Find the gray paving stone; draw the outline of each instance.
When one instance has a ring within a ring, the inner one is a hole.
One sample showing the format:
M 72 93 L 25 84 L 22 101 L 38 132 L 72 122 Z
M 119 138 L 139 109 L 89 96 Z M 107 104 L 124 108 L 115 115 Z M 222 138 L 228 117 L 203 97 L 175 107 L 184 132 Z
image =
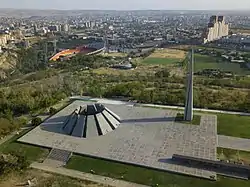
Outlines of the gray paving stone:
M 213 172 L 199 169 L 191 168 L 185 166 L 173 165 L 171 159 L 173 154 L 183 154 L 188 156 L 192 156 L 216 160 L 217 134 L 217 121 L 216 116 L 210 115 L 201 117 L 201 125 L 191 125 L 173 122 L 177 112 L 169 110 L 166 110 L 118 105 L 105 104 L 105 106 L 118 115 L 121 119 L 121 125 L 113 131 L 103 136 L 92 137 L 87 139 L 74 137 L 63 134 L 61 127 L 64 121 L 73 110 L 81 105 L 87 104 L 86 102 L 76 101 L 52 117 L 36 128 L 19 139 L 19 141 L 42 146 L 61 149 L 85 155 L 93 156 L 147 167 L 196 176 L 206 178 L 208 178 L 212 175 L 217 175 Z

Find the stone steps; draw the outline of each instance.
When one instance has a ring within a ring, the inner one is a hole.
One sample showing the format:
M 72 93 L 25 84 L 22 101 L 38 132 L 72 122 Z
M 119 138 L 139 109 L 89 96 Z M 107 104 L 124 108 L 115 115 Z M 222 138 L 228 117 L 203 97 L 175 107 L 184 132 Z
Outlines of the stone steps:
M 44 161 L 43 163 L 50 166 L 53 165 L 55 167 L 60 167 L 66 165 L 70 158 L 72 154 L 71 152 L 65 150 L 55 149 L 55 148 L 51 150 L 48 156 Z

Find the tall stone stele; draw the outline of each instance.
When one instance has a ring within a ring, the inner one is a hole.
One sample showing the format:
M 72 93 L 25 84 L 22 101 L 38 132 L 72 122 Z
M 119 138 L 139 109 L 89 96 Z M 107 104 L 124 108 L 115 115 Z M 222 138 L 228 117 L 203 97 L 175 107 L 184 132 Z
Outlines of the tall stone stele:
M 193 78 L 194 60 L 194 50 L 192 49 L 189 55 L 188 64 L 187 82 L 186 87 L 186 96 L 185 107 L 184 120 L 187 121 L 192 121 L 193 119 Z

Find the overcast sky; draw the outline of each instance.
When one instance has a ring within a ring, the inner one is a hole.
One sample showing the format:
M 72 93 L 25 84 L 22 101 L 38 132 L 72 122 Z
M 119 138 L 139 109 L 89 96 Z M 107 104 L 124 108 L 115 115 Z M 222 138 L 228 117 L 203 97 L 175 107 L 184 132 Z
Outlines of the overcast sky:
M 118 10 L 151 9 L 164 9 L 168 10 L 172 9 L 185 10 L 196 10 L 200 9 L 205 10 L 221 10 L 228 9 L 232 10 L 237 9 L 250 9 L 250 0 L 0 0 L 0 8 L 9 8 L 32 9 L 99 9 Z

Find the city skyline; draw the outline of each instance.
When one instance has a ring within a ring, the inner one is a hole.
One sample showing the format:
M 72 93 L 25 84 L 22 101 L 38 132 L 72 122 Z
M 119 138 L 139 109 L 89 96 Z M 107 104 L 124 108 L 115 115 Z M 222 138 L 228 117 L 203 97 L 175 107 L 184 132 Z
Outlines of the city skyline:
M 250 1 L 240 0 L 236 1 L 230 0 L 222 0 L 218 1 L 214 0 L 200 2 L 199 0 L 192 0 L 188 1 L 182 0 L 171 1 L 157 0 L 143 0 L 145 1 L 140 0 L 136 1 L 132 0 L 122 1 L 108 0 L 104 1 L 98 0 L 93 0 L 88 2 L 84 2 L 79 0 L 73 0 L 69 1 L 63 0 L 55 0 L 51 1 L 47 0 L 40 1 L 42 0 L 33 1 L 35 0 L 14 0 L 10 1 L 4 0 L 0 0 L 1 4 L 1 8 L 27 9 L 54 9 L 69 10 L 73 9 L 84 10 L 141 10 L 153 10 L 151 9 L 158 10 L 245 10 L 249 9 L 250 5 Z

